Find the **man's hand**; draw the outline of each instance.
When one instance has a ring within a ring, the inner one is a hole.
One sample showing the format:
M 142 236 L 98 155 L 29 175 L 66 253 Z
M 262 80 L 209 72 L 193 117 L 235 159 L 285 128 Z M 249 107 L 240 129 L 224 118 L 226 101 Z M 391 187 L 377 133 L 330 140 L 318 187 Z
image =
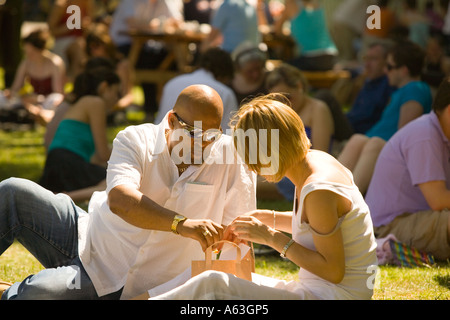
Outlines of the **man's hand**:
M 218 241 L 222 240 L 224 229 L 222 226 L 210 220 L 187 219 L 179 223 L 177 227 L 177 232 L 182 236 L 187 238 L 191 238 L 198 241 L 202 247 L 203 251 Z

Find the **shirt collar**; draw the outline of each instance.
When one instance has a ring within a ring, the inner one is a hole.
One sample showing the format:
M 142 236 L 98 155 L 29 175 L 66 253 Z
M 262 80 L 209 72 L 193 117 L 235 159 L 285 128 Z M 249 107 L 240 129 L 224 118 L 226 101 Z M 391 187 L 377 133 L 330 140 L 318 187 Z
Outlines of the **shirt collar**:
M 372 84 L 376 84 L 376 83 L 385 81 L 387 80 L 387 76 L 386 75 L 382 75 L 376 78 L 371 79 L 367 79 L 367 82 Z
M 168 122 L 168 116 L 171 111 L 169 111 L 165 116 L 158 126 L 157 132 L 156 141 L 153 153 L 155 155 L 161 154 L 167 147 L 167 141 L 165 135 L 166 129 L 170 128 L 169 127 Z
M 192 73 L 202 76 L 200 77 L 207 77 L 215 80 L 215 78 L 212 72 L 208 70 L 203 68 L 200 68 L 196 70 Z

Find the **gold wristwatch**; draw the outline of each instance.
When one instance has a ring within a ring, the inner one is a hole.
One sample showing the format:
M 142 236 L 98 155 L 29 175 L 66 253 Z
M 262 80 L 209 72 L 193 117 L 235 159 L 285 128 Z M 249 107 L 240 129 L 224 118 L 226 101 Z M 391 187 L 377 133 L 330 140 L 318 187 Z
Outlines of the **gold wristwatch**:
M 174 219 L 171 226 L 171 230 L 173 233 L 178 235 L 179 233 L 177 231 L 177 227 L 180 222 L 186 220 L 187 218 L 185 216 L 181 215 L 176 215 L 174 218 Z

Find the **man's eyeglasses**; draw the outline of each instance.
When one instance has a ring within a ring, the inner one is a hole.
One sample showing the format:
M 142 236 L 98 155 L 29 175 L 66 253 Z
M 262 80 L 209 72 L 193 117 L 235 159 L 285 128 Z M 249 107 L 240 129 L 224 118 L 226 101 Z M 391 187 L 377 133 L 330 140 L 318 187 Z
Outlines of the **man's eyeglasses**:
M 193 139 L 198 138 L 200 138 L 205 141 L 209 142 L 213 142 L 219 139 L 222 134 L 222 130 L 220 129 L 209 129 L 205 131 L 202 130 L 186 123 L 184 120 L 179 117 L 177 113 L 173 113 L 176 117 L 178 121 L 183 128 L 183 129 L 188 136 Z

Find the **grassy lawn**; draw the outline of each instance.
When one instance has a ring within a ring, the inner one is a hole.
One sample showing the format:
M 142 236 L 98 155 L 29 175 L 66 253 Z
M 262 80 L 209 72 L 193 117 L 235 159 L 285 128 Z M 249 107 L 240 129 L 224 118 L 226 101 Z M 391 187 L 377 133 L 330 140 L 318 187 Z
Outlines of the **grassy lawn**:
M 390 266 L 380 266 L 380 275 L 375 282 L 374 300 L 450 300 L 450 262 L 438 264 L 429 268 L 415 268 L 409 269 Z M 0 131 L 0 181 L 10 177 L 21 177 L 36 181 L 40 178 L 45 159 L 44 149 L 42 145 L 44 128 L 38 127 L 31 130 L 21 130 L 9 132 Z M 43 268 L 38 261 L 32 256 L 18 243 L 14 243 L 0 258 L 0 280 L 13 282 L 20 281 L 29 275 L 37 272 Z M 295 280 L 299 268 L 289 261 L 281 259 L 278 255 L 256 256 L 256 271 L 261 274 L 277 278 L 291 280 Z M 282 210 L 289 210 L 293 207 L 290 203 L 282 201 L 259 201 L 258 207 L 262 208 Z M 124 127 L 109 128 L 109 135 L 110 141 Z

